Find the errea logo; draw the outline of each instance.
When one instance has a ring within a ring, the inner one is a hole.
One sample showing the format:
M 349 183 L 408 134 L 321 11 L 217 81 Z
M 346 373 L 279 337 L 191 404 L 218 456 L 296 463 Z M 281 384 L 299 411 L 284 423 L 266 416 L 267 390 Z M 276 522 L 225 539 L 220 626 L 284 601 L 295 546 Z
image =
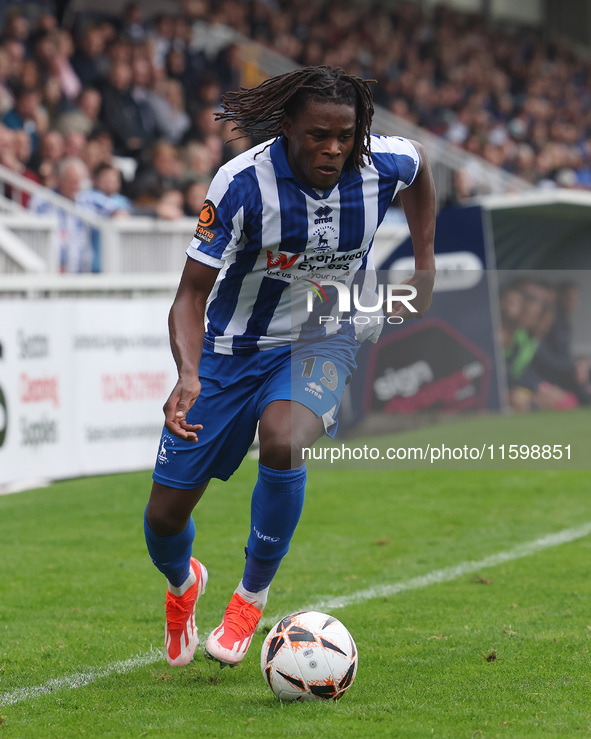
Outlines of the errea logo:
M 332 209 L 328 206 L 320 206 L 313 214 L 317 217 L 314 221 L 315 225 L 327 223 L 331 223 L 333 220 L 332 215 L 331 217 Z

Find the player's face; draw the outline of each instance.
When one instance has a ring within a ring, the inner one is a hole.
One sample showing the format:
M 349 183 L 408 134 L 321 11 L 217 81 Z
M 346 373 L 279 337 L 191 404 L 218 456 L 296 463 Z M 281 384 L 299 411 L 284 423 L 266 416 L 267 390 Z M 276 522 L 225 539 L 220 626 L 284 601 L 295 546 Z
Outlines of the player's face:
M 292 118 L 284 115 L 283 124 L 283 132 L 288 142 L 288 162 L 295 175 L 304 183 L 314 188 L 325 190 L 332 188 L 338 180 L 345 164 L 353 149 L 356 129 L 356 112 L 354 106 L 309 100 L 301 110 Z

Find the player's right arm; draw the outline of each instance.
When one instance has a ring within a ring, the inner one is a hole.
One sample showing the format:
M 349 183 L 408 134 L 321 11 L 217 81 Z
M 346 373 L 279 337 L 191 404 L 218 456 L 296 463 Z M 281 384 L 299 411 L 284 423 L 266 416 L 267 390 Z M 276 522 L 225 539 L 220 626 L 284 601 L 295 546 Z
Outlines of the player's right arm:
M 177 293 L 169 314 L 169 331 L 171 348 L 178 372 L 178 380 L 171 394 L 164 405 L 165 426 L 170 433 L 189 441 L 198 441 L 197 432 L 204 427 L 200 424 L 187 424 L 186 415 L 196 400 L 200 392 L 199 368 L 205 331 L 205 310 L 208 298 L 217 277 L 219 270 L 187 257 Z

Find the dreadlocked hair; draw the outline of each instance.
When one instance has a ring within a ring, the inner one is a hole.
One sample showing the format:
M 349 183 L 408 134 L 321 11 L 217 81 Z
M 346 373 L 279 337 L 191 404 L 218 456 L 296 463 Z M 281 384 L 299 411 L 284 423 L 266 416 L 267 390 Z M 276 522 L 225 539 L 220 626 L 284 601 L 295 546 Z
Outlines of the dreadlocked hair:
M 231 121 L 236 124 L 232 130 L 242 132 L 241 138 L 247 136 L 279 138 L 282 134 L 282 116 L 285 114 L 292 119 L 309 100 L 354 106 L 356 113 L 356 126 L 353 151 L 350 156 L 351 164 L 358 170 L 365 165 L 364 157 L 371 158 L 370 141 L 371 124 L 374 111 L 372 94 L 369 85 L 373 80 L 367 81 L 355 76 L 346 74 L 342 68 L 326 66 L 316 66 L 303 68 L 267 80 L 253 88 L 241 88 L 227 93 L 222 100 L 222 112 L 216 114 L 216 119 Z

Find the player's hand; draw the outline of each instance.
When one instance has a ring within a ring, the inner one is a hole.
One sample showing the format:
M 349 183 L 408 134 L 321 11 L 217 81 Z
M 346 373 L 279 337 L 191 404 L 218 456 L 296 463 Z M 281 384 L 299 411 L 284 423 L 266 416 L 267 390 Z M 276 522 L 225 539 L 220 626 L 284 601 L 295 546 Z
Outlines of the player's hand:
M 402 280 L 400 284 L 410 285 L 416 289 L 417 293 L 416 297 L 409 301 L 417 312 L 411 312 L 403 302 L 397 303 L 389 313 L 392 316 L 399 316 L 403 318 L 422 318 L 427 312 L 431 304 L 435 277 L 435 270 L 418 270 L 411 276 Z
M 190 424 L 186 422 L 186 415 L 199 395 L 201 388 L 201 384 L 198 378 L 195 377 L 190 380 L 178 380 L 176 385 L 166 402 L 163 408 L 165 416 L 165 426 L 169 432 L 187 441 L 198 442 L 197 432 L 204 427 L 200 424 Z

